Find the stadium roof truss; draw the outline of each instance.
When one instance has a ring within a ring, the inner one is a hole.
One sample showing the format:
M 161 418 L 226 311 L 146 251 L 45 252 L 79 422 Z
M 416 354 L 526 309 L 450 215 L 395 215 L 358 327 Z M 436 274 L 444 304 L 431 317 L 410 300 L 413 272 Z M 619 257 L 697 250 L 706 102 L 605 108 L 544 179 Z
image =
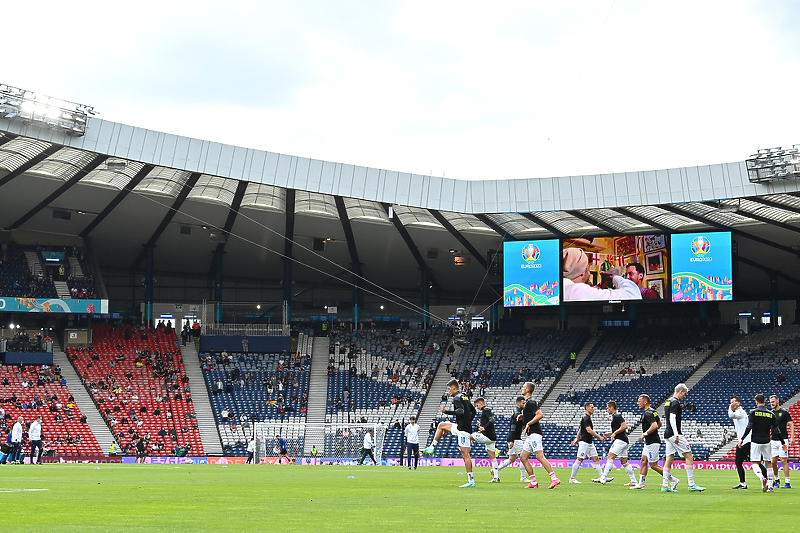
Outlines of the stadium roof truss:
M 442 290 L 482 284 L 487 251 L 500 249 L 501 241 L 727 230 L 742 240 L 740 252 L 747 269 L 800 268 L 800 183 L 788 179 L 775 183 L 750 183 L 744 162 L 654 171 L 556 178 L 467 181 L 424 176 L 314 160 L 185 138 L 89 118 L 85 136 L 78 137 L 0 119 L 0 198 L 20 199 L 0 211 L 0 225 L 6 230 L 29 230 L 93 239 L 102 267 L 121 270 L 140 269 L 146 243 L 159 246 L 157 261 L 167 271 L 196 270 L 198 275 L 209 273 L 210 258 L 188 265 L 180 256 L 192 232 L 207 232 L 212 242 L 201 246 L 203 254 L 226 251 L 226 275 L 280 280 L 283 270 L 281 254 L 299 253 L 309 261 L 311 238 L 328 242 L 323 253 L 347 271 L 354 262 L 369 276 L 381 276 L 390 285 L 418 288 L 420 268 L 443 283 Z M 459 249 L 476 257 L 469 265 L 456 266 L 438 251 Z M 323 274 L 297 269 L 294 275 L 315 284 L 326 278 Z M 71 220 L 46 216 L 48 209 L 84 214 Z

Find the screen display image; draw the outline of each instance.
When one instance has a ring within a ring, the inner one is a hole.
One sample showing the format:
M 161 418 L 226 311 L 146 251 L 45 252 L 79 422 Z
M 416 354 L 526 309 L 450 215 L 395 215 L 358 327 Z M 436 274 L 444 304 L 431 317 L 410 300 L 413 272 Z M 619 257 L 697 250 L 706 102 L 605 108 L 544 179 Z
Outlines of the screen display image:
M 629 300 L 662 301 L 668 296 L 670 259 L 667 234 L 654 235 L 632 235 L 586 239 L 568 239 L 563 242 L 563 282 L 564 301 L 607 301 Z
M 560 257 L 559 240 L 537 240 L 535 241 L 525 241 L 505 242 L 503 247 L 504 275 L 504 307 L 557 305 L 560 303 Z
M 673 235 L 671 241 L 673 267 L 671 282 L 672 301 L 699 301 L 732 300 L 733 283 L 732 278 L 733 268 L 732 263 L 731 232 L 711 232 L 709 233 L 679 234 Z
M 59 262 L 66 261 L 66 255 L 64 252 L 42 251 L 41 253 L 42 257 L 45 262 Z

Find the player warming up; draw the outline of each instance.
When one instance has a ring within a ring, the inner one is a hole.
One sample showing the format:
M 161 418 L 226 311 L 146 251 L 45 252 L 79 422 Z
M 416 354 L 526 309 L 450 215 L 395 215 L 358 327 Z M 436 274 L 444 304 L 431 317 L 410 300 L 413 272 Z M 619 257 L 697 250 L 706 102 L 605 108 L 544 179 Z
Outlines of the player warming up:
M 492 479 L 488 482 L 493 483 L 499 482 L 498 469 L 498 465 L 496 457 L 496 448 L 495 444 L 497 439 L 494 423 L 494 417 L 491 409 L 487 406 L 484 398 L 480 397 L 474 401 L 475 407 L 481 412 L 478 427 L 478 431 L 472 433 L 471 438 L 476 442 L 484 444 L 492 466 Z
M 638 483 L 630 488 L 633 489 L 644 489 L 648 467 L 648 462 L 650 467 L 660 475 L 663 476 L 663 470 L 658 463 L 661 441 L 658 431 L 662 424 L 658 414 L 650 405 L 650 397 L 646 393 L 639 396 L 637 403 L 640 409 L 644 411 L 641 422 L 642 430 L 642 434 L 639 440 L 644 440 L 645 444 L 642 451 L 640 474 L 640 479 Z M 679 482 L 678 479 L 670 475 L 670 480 L 676 487 Z
M 609 401 L 607 404 L 607 411 L 611 418 L 611 432 L 604 434 L 611 442 L 611 446 L 609 450 L 607 461 L 601 477 L 597 481 L 603 485 L 614 478 L 608 476 L 616 458 L 619 458 L 624 470 L 629 476 L 630 482 L 624 485 L 631 487 L 637 484 L 634 472 L 632 467 L 628 462 L 628 451 L 630 444 L 626 433 L 628 427 L 623 417 L 617 410 L 617 405 L 615 401 Z
M 525 488 L 539 488 L 530 460 L 531 455 L 535 455 L 552 479 L 548 488 L 552 489 L 561 483 L 544 454 L 543 447 L 543 435 L 540 422 L 543 418 L 543 414 L 538 404 L 532 397 L 535 386 L 533 382 L 526 382 L 522 388 L 522 394 L 525 399 L 525 404 L 523 408 L 523 422 L 524 426 L 523 433 L 527 435 L 520 458 L 530 478 L 530 484 Z
M 521 433 L 524 428 L 522 410 L 525 404 L 525 398 L 519 395 L 516 399 L 516 405 L 509 417 L 510 423 L 509 433 L 507 438 L 508 446 L 508 458 L 501 462 L 498 467 L 498 481 L 499 479 L 499 471 L 513 463 L 522 451 L 523 446 L 523 442 Z M 527 474 L 523 463 L 520 460 L 520 481 L 525 483 Z
M 668 424 L 664 434 L 666 442 L 666 459 L 663 469 L 662 492 L 677 492 L 676 488 L 679 481 L 669 474 L 677 452 L 685 458 L 685 467 L 689 484 L 688 491 L 705 491 L 705 487 L 698 486 L 695 482 L 694 477 L 693 458 L 688 441 L 685 436 L 681 434 L 681 427 L 682 407 L 680 403 L 687 396 L 688 388 L 685 384 L 681 383 L 675 387 L 673 396 L 665 402 L 665 418 Z
M 757 394 L 755 398 L 756 408 L 750 412 L 748 424 L 742 439 L 738 442 L 737 447 L 741 447 L 745 438 L 752 433 L 751 442 L 751 467 L 762 482 L 762 492 L 773 492 L 773 470 L 769 467 L 772 456 L 771 434 L 776 434 L 779 428 L 777 416 L 765 406 L 766 400 L 764 394 Z M 781 437 L 779 440 L 784 451 L 788 448 Z
M 605 438 L 594 431 L 591 417 L 595 409 L 594 405 L 590 401 L 584 404 L 585 413 L 581 419 L 577 434 L 571 445 L 578 445 L 577 455 L 576 460 L 573 464 L 571 476 L 569 480 L 569 484 L 578 484 L 582 483 L 575 478 L 582 462 L 587 457 L 591 459 L 598 474 L 598 478 L 602 476 L 602 470 L 600 466 L 600 461 L 596 447 L 593 442 L 593 438 L 598 438 L 604 442 Z
M 455 379 L 451 379 L 448 383 L 448 390 L 453 400 L 453 410 L 448 410 L 444 407 L 439 408 L 443 413 L 456 417 L 456 423 L 446 421 L 439 424 L 431 444 L 422 452 L 426 455 L 433 455 L 436 446 L 446 432 L 450 433 L 457 439 L 459 448 L 463 457 L 469 481 L 460 487 L 475 487 L 472 461 L 470 456 L 472 421 L 476 413 L 475 409 L 468 397 L 459 391 L 459 382 Z
M 408 469 L 411 470 L 412 466 L 411 467 L 412 456 L 414 460 L 414 470 L 417 470 L 419 459 L 419 426 L 416 422 L 416 417 L 411 415 L 409 424 L 405 427 L 404 432 L 408 456 Z
M 790 479 L 787 446 L 781 446 L 780 442 L 781 438 L 789 445 L 793 444 L 794 440 L 794 427 L 790 412 L 780 407 L 780 399 L 775 395 L 769 397 L 772 410 L 776 417 L 778 423 L 779 431 L 772 433 L 771 441 L 772 451 L 772 466 L 774 474 L 774 487 L 777 488 L 791 488 Z M 780 485 L 779 468 L 779 460 L 783 467 L 785 483 L 782 487 Z

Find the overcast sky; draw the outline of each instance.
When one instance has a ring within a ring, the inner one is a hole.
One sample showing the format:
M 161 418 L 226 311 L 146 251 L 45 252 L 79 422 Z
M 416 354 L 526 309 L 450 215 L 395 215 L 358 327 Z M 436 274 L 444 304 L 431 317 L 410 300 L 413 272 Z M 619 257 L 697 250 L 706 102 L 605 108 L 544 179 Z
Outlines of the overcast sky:
M 101 118 L 155 130 L 311 158 L 462 179 L 521 178 L 645 170 L 743 160 L 757 149 L 799 143 L 800 31 L 800 1 L 656 1 L 634 0 L 488 2 L 417 0 L 398 2 L 354 1 L 160 2 L 47 2 L 22 6 L 2 27 L 7 49 L 2 65 L 2 83 L 94 106 Z

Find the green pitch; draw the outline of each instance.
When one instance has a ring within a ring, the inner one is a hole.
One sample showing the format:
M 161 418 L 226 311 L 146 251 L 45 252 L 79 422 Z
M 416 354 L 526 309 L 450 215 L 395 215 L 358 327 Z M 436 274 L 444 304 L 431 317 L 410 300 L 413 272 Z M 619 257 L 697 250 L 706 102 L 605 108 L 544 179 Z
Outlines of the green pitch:
M 568 531 L 740 531 L 796 531 L 800 513 L 799 488 L 763 494 L 752 473 L 747 473 L 751 488 L 745 491 L 729 490 L 739 480 L 733 471 L 697 471 L 697 482 L 709 489 L 703 493 L 687 493 L 685 472 L 677 471 L 682 481 L 677 494 L 661 494 L 659 478 L 651 478 L 645 491 L 631 491 L 621 485 L 628 480 L 623 471 L 614 470 L 615 481 L 603 487 L 592 483 L 595 471 L 583 468 L 579 474 L 582 485 L 568 485 L 569 471 L 558 471 L 563 484 L 554 489 L 523 489 L 517 468 L 504 469 L 501 484 L 488 484 L 488 468 L 476 472 L 477 488 L 458 488 L 467 478 L 455 467 L 426 467 L 414 472 L 398 467 L 199 465 L 76 465 L 50 464 L 39 466 L 0 466 L 0 500 L 7 513 L 7 528 L 41 532 L 96 531 L 345 531 L 349 532 L 432 531 Z M 536 469 L 541 485 L 548 479 L 542 469 Z

